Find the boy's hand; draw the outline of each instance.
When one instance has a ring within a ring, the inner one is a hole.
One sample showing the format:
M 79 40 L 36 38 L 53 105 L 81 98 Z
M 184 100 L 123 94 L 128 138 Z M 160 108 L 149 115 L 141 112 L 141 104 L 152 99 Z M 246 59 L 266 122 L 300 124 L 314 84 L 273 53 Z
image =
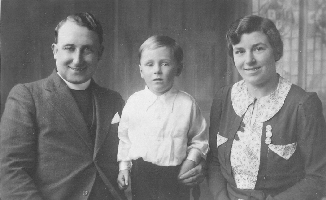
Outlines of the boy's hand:
M 129 170 L 127 169 L 125 170 L 121 170 L 119 173 L 117 180 L 118 185 L 121 190 L 124 190 L 128 188 L 129 184 Z
M 193 186 L 197 185 L 202 182 L 203 182 L 207 173 L 207 165 L 205 160 L 203 158 L 200 163 L 196 166 L 187 172 L 186 172 L 183 174 L 179 173 L 181 174 L 178 176 L 179 181 L 183 184 L 189 186 Z
M 196 163 L 194 161 L 186 159 L 182 164 L 178 177 L 180 179 L 181 176 L 187 172 L 192 169 L 196 166 Z

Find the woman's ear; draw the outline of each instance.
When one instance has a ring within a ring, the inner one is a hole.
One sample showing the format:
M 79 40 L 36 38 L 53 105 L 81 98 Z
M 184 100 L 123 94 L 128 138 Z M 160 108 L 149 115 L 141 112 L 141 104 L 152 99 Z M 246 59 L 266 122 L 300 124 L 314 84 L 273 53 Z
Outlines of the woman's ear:
M 183 69 L 183 63 L 180 63 L 178 66 L 176 76 L 179 76 L 181 73 Z

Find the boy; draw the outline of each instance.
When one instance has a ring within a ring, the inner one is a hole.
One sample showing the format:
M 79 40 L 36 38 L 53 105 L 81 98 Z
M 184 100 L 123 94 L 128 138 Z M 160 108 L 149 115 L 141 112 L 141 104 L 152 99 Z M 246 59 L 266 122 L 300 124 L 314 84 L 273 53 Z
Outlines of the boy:
M 152 36 L 145 41 L 141 46 L 139 50 L 140 66 L 140 73 L 146 84 L 145 89 L 134 94 L 129 98 L 123 111 L 118 131 L 119 139 L 118 158 L 120 171 L 118 178 L 118 184 L 121 189 L 127 189 L 130 176 L 131 165 L 132 166 L 131 177 L 131 185 L 133 200 L 147 200 L 157 199 L 180 200 L 189 200 L 190 196 L 189 192 L 189 188 L 178 183 L 178 176 L 186 172 L 196 166 L 202 158 L 205 158 L 208 151 L 208 135 L 206 131 L 206 122 L 201 114 L 200 110 L 193 97 L 182 91 L 177 90 L 173 85 L 175 77 L 180 75 L 183 67 L 182 61 L 183 57 L 183 52 L 181 48 L 172 38 L 165 36 Z

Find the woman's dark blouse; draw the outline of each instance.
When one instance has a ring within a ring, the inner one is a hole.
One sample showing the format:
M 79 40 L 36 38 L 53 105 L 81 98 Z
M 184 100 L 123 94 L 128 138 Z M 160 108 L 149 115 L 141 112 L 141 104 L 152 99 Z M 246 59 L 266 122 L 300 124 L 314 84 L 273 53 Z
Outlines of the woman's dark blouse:
M 292 85 L 281 109 L 270 119 L 263 123 L 260 165 L 255 190 L 263 191 L 269 199 L 286 199 L 309 200 L 318 199 L 322 194 L 325 188 L 326 170 L 326 125 L 324 117 L 322 113 L 322 104 L 316 93 L 306 92 L 296 85 Z M 211 110 L 210 127 L 210 152 L 207 159 L 209 168 L 209 179 L 214 179 L 214 187 L 217 193 L 222 190 L 226 190 L 226 182 L 235 188 L 236 186 L 232 171 L 230 158 L 232 143 L 240 126 L 243 117 L 236 114 L 232 106 L 231 95 L 232 86 L 228 86 L 221 89 L 216 95 L 213 102 Z M 271 125 L 273 128 L 273 143 L 279 145 L 285 145 L 293 143 L 297 144 L 296 150 L 291 157 L 287 160 L 281 157 L 268 149 L 268 145 L 265 143 L 266 135 L 266 125 Z M 217 147 L 217 134 L 228 139 L 226 142 Z

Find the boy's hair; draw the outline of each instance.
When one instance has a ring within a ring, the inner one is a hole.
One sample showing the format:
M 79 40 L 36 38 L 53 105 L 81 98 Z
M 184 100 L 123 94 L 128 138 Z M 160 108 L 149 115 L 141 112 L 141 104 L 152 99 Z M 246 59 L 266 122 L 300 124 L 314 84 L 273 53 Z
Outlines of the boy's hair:
M 258 16 L 254 15 L 250 15 L 239 19 L 232 23 L 226 35 L 227 44 L 228 48 L 228 52 L 229 56 L 233 58 L 233 45 L 235 45 L 239 43 L 243 34 L 246 34 L 258 31 L 263 33 L 267 36 L 268 40 L 272 47 L 275 59 L 275 61 L 277 61 L 282 57 L 283 53 L 283 43 L 279 32 L 272 20 Z
M 92 14 L 87 12 L 82 12 L 84 13 L 78 13 L 71 15 L 59 22 L 55 29 L 55 37 L 54 39 L 55 45 L 58 41 L 58 32 L 62 25 L 68 20 L 74 22 L 80 26 L 86 27 L 87 28 L 97 33 L 99 40 L 100 44 L 102 44 L 103 40 L 103 31 L 102 27 L 100 23 Z
M 142 52 L 146 49 L 155 49 L 161 47 L 166 47 L 172 50 L 172 53 L 177 64 L 178 65 L 182 65 L 183 55 L 183 50 L 175 40 L 168 36 L 161 36 L 155 35 L 150 37 L 140 46 L 139 51 L 139 59 L 141 59 Z

